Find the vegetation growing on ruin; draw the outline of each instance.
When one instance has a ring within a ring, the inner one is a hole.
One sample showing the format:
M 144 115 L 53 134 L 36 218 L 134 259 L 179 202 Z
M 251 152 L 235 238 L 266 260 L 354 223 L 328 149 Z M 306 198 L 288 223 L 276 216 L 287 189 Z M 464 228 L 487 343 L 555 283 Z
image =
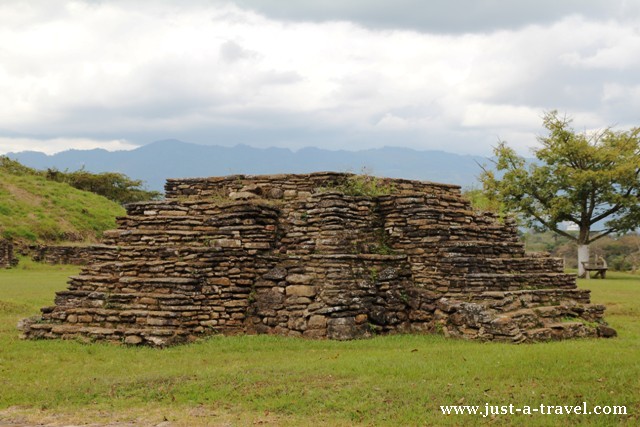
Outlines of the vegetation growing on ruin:
M 466 199 L 470 202 L 472 208 L 477 211 L 483 211 L 496 213 L 500 216 L 504 216 L 506 213 L 503 206 L 498 201 L 487 196 L 481 189 L 475 188 L 468 188 L 463 190 L 463 194 Z
M 115 227 L 115 217 L 124 214 L 124 209 L 118 204 L 98 195 L 74 188 L 67 184 L 48 180 L 40 173 L 4 157 L 0 157 L 0 238 L 10 238 L 17 241 L 33 242 L 80 241 L 97 241 L 103 231 Z
M 447 339 L 433 335 L 397 335 L 342 342 L 308 340 L 269 336 L 215 337 L 198 343 L 165 349 L 119 347 L 106 344 L 84 344 L 74 341 L 20 341 L 15 326 L 18 320 L 51 303 L 53 291 L 65 289 L 66 277 L 79 271 L 74 267 L 36 265 L 23 258 L 17 270 L 0 270 L 0 423 L 45 424 L 128 423 L 153 426 L 166 420 L 174 425 L 331 425 L 473 425 L 486 423 L 498 425 L 637 425 L 640 408 L 640 364 L 636 363 L 640 338 L 640 281 L 636 276 L 614 273 L 606 280 L 590 280 L 593 302 L 607 304 L 608 321 L 619 331 L 619 337 L 611 340 L 587 339 L 526 345 L 492 344 Z M 498 405 L 581 405 L 627 405 L 627 416 L 499 415 L 492 419 L 478 416 L 442 416 L 439 405 L 484 405 L 485 401 Z
M 323 191 L 336 191 L 349 196 L 358 196 L 375 197 L 389 195 L 394 192 L 394 185 L 389 181 L 366 173 L 351 175 L 341 183 L 333 186 L 322 188 Z

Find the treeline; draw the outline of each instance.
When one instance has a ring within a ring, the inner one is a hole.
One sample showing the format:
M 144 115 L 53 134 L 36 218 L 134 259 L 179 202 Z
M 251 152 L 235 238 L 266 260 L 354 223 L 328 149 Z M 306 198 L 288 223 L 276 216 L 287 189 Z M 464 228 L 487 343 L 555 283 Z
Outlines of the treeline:
M 609 268 L 618 271 L 627 271 L 636 272 L 640 267 L 640 234 L 636 233 L 629 233 L 618 236 L 607 236 L 591 244 L 591 258 L 602 257 L 607 261 Z M 543 232 L 527 231 L 523 236 L 527 250 L 535 252 L 543 251 L 551 253 L 554 256 L 564 259 L 566 268 L 577 268 L 576 243 L 564 237 L 555 234 L 551 232 Z
M 5 156 L 0 156 L 0 167 L 14 175 L 36 175 L 45 177 L 47 180 L 65 183 L 77 189 L 94 193 L 121 204 L 161 199 L 162 195 L 160 192 L 147 190 L 142 180 L 132 179 L 125 174 L 114 172 L 92 173 L 82 169 L 72 172 L 58 170 L 54 168 L 43 171 L 30 168 Z

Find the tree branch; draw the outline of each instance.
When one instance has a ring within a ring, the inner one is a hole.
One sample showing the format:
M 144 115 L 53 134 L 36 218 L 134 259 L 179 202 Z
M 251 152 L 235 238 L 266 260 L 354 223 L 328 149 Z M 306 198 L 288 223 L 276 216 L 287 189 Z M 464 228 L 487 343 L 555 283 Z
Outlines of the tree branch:
M 590 220 L 590 225 L 592 225 L 619 211 L 621 208 L 622 210 L 622 205 L 615 205 L 615 206 L 599 215 L 596 217 Z
M 539 215 L 532 210 L 526 209 L 526 213 L 532 216 L 538 221 L 546 227 L 552 231 L 558 234 L 568 238 L 571 240 L 577 241 L 578 239 L 574 236 L 568 233 L 563 230 L 560 230 L 557 226 L 553 225 L 547 221 L 546 221 Z
M 587 244 L 593 243 L 593 242 L 598 240 L 601 238 L 618 231 L 617 229 L 613 229 L 613 228 L 607 230 L 588 240 Z

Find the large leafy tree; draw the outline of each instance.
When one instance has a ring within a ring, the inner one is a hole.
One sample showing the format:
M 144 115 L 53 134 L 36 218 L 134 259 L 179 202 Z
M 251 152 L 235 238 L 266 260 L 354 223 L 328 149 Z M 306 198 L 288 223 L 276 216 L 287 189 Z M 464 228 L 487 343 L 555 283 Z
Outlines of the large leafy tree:
M 579 276 L 585 275 L 582 263 L 589 261 L 589 244 L 612 233 L 622 233 L 637 228 L 640 224 L 640 127 L 618 132 L 610 128 L 589 132 L 576 132 L 571 126 L 571 119 L 559 115 L 556 110 L 544 114 L 543 122 L 548 134 L 537 138 L 542 146 L 534 151 L 536 159 L 528 162 L 502 141 L 494 150 L 495 158 L 495 170 L 485 169 L 481 177 L 485 192 L 503 204 L 506 209 L 519 215 L 528 225 L 551 230 L 576 242 L 578 246 Z M 560 227 L 563 222 L 576 223 L 580 231 L 576 234 L 567 232 Z

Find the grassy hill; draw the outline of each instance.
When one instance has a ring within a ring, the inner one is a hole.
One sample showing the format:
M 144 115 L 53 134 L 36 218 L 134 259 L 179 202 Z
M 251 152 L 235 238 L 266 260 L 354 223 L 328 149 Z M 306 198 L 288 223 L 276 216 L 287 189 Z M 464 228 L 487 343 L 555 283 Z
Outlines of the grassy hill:
M 99 239 L 103 231 L 115 227 L 115 217 L 124 214 L 124 209 L 118 204 L 98 195 L 76 189 L 67 184 L 48 180 L 39 172 L 3 158 L 0 162 L 0 237 L 11 238 L 17 241 L 30 242 L 46 242 L 75 241 L 94 242 Z

